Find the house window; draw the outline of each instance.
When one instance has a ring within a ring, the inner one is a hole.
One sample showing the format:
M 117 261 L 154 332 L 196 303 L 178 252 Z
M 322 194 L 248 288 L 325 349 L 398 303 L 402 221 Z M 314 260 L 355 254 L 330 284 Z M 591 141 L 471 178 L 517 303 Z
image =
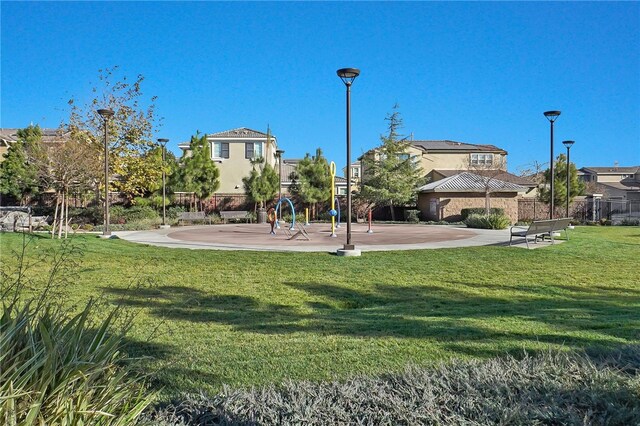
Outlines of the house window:
M 347 195 L 347 188 L 345 187 L 338 187 L 337 190 L 337 195 Z
M 493 162 L 493 154 L 471 154 L 471 164 L 474 165 L 487 166 L 491 166 Z
M 248 159 L 259 158 L 263 156 L 262 149 L 262 143 L 245 142 L 245 158 Z
M 229 157 L 229 143 L 227 142 L 213 142 L 213 152 L 212 154 L 213 158 L 221 158 L 228 159 Z
M 353 168 L 351 169 L 352 173 L 352 177 L 355 178 L 359 178 L 360 176 L 360 169 L 358 168 Z
M 410 157 L 411 156 L 407 153 L 402 153 L 397 155 L 398 160 L 403 161 L 405 161 L 409 159 Z

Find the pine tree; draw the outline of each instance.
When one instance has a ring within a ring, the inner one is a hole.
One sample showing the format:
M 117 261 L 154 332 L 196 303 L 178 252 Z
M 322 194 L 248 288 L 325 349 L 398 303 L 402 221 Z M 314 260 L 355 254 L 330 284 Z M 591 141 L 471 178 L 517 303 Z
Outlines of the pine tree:
M 311 211 L 312 217 L 316 217 L 317 203 L 329 200 L 331 195 L 331 177 L 329 167 L 327 160 L 322 154 L 322 150 L 318 148 L 314 157 L 307 153 L 304 159 L 298 163 L 295 173 L 291 178 L 296 183 L 290 187 L 290 192 L 297 197 L 303 202 L 311 207 Z
M 363 157 L 363 171 L 361 197 L 373 203 L 389 206 L 392 220 L 395 220 L 394 207 L 416 201 L 416 190 L 424 181 L 419 164 L 407 153 L 411 144 L 398 133 L 402 125 L 402 120 L 396 104 L 393 113 L 387 115 L 388 127 L 388 134 L 380 137 L 382 144 L 371 153 Z
M 564 154 L 559 154 L 556 160 L 554 168 L 554 206 L 566 206 L 567 192 L 566 179 L 567 181 L 567 166 L 566 162 L 567 158 Z M 574 163 L 570 163 L 569 167 L 570 193 L 569 195 L 570 201 L 575 197 L 583 193 L 585 189 L 585 183 L 578 179 L 577 169 Z M 540 190 L 540 199 L 549 205 L 551 199 L 550 188 L 544 185 Z M 545 183 L 550 181 L 550 169 L 547 168 L 544 172 Z
M 210 146 L 205 135 L 200 136 L 199 131 L 191 137 L 190 146 L 191 155 L 183 160 L 183 166 L 181 170 L 182 186 L 185 191 L 194 193 L 200 202 L 200 209 L 203 210 L 202 200 L 210 198 L 219 187 L 219 171 L 211 157 L 210 150 Z
M 31 197 L 37 194 L 39 190 L 37 167 L 28 158 L 28 146 L 35 143 L 40 140 L 42 135 L 40 127 L 31 125 L 28 127 L 17 131 L 18 139 L 9 146 L 8 152 L 4 154 L 4 160 L 0 164 L 0 193 L 13 197 L 19 200 L 21 205 L 25 205 Z
M 259 204 L 261 209 L 265 207 L 265 202 L 272 200 L 278 194 L 280 181 L 278 175 L 272 166 L 268 164 L 264 164 L 264 160 L 262 158 L 252 161 L 252 169 L 249 176 L 242 178 L 246 195 L 257 205 Z

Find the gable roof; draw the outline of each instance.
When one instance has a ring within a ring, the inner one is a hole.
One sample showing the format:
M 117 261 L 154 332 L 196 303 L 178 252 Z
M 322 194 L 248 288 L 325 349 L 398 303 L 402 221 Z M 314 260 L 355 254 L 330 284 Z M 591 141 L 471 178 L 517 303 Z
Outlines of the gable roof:
M 487 144 L 473 144 L 448 140 L 413 140 L 408 142 L 414 146 L 422 149 L 426 151 L 460 151 L 483 152 L 496 152 L 506 154 L 506 151 L 493 145 Z
M 640 166 L 632 166 L 628 167 L 582 167 L 580 170 L 584 172 L 595 174 L 634 174 L 640 171 Z
M 476 174 L 468 172 L 461 172 L 456 174 L 434 182 L 432 182 L 419 188 L 417 192 L 485 192 L 485 178 Z M 496 179 L 489 180 L 489 187 L 492 192 L 525 192 L 529 189 L 517 184 Z
M 508 172 L 504 171 L 494 175 L 495 170 L 474 170 L 472 173 L 483 176 L 488 176 L 502 181 L 511 183 L 527 187 L 533 188 L 539 185 L 533 180 L 518 176 Z M 451 177 L 462 172 L 459 170 L 450 170 L 434 169 L 433 171 L 445 177 Z
M 206 135 L 208 139 L 214 138 L 237 139 L 257 138 L 266 139 L 267 134 L 262 132 L 251 129 L 244 127 L 238 128 Z M 272 133 L 271 135 L 270 135 L 272 139 L 277 139 Z
M 63 142 L 68 136 L 70 132 L 67 130 L 63 130 L 55 128 L 41 128 L 42 142 L 45 143 L 50 143 Z M 22 129 L 14 128 L 0 128 L 0 139 L 8 145 L 18 140 L 17 132 Z

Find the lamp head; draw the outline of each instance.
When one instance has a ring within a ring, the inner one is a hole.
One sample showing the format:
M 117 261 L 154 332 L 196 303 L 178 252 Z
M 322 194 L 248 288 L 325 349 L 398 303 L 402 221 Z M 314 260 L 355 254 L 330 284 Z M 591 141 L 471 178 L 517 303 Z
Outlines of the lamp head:
M 337 70 L 337 74 L 348 87 L 352 84 L 356 77 L 358 77 L 360 73 L 360 70 L 356 68 L 344 68 Z
M 160 138 L 156 140 L 164 147 L 169 141 L 169 139 L 164 138 Z
M 561 113 L 561 111 L 546 111 L 545 113 L 544 111 L 544 115 L 550 122 L 554 122 L 558 117 Z
M 108 119 L 114 116 L 114 111 L 110 109 L 98 109 L 97 111 L 104 119 Z
M 564 146 L 568 149 L 572 148 L 571 147 L 575 142 L 576 141 L 570 140 L 566 140 L 562 142 Z
M 280 158 L 281 158 L 285 151 L 281 149 L 277 149 L 276 151 L 276 155 Z

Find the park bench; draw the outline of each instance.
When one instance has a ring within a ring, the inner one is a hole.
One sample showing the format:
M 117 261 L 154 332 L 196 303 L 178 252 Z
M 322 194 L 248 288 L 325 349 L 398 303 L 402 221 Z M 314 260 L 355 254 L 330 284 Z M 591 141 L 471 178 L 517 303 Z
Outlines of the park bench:
M 222 218 L 224 223 L 227 223 L 227 220 L 232 219 L 242 220 L 246 220 L 248 223 L 252 223 L 252 219 L 248 211 L 220 211 L 220 217 Z
M 199 211 L 197 212 L 181 212 L 178 217 L 178 225 L 183 224 L 186 222 L 200 222 L 198 221 L 204 222 L 208 220 L 211 225 L 211 220 L 206 215 L 204 211 Z
M 536 244 L 539 237 L 543 242 L 545 237 L 549 235 L 552 245 L 554 242 L 552 233 L 564 230 L 568 241 L 568 236 L 567 229 L 573 218 L 561 218 L 559 219 L 554 219 L 537 221 L 533 221 L 528 228 L 516 226 L 510 228 L 510 239 L 509 246 L 511 246 L 513 237 L 524 237 L 528 249 L 529 247 L 529 236 L 533 236 Z

